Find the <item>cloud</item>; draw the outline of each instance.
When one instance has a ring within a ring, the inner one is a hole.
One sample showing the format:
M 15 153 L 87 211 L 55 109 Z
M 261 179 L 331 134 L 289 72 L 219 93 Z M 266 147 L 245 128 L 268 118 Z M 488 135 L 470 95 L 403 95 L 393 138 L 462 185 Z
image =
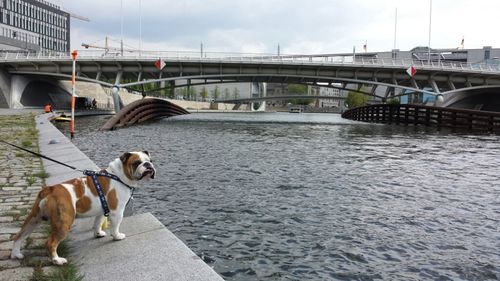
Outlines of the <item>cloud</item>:
M 397 48 L 407 50 L 417 46 L 424 46 L 428 45 L 429 19 L 429 0 L 353 0 L 349 1 L 333 0 L 188 0 L 180 1 L 142 0 L 142 34 L 143 48 L 169 50 L 199 50 L 201 41 L 209 51 L 276 53 L 278 43 L 283 53 L 328 53 L 351 52 L 354 45 L 360 51 L 366 40 L 369 51 L 387 51 L 393 48 L 394 34 L 395 9 L 398 7 Z M 494 0 L 433 0 L 433 9 L 431 46 L 440 48 L 457 47 L 464 36 L 466 47 L 479 48 L 485 45 L 500 46 L 500 39 L 493 31 L 500 23 L 500 18 L 496 15 L 500 8 L 500 1 Z M 78 48 L 82 42 L 104 44 L 104 37 L 109 36 L 118 40 L 121 36 L 120 27 L 121 17 L 120 0 L 104 1 L 89 0 L 81 1 L 59 0 L 59 4 L 69 11 L 89 17 L 91 23 L 72 20 L 72 48 Z M 123 0 L 124 30 L 124 40 L 126 44 L 138 48 L 139 44 L 139 0 Z

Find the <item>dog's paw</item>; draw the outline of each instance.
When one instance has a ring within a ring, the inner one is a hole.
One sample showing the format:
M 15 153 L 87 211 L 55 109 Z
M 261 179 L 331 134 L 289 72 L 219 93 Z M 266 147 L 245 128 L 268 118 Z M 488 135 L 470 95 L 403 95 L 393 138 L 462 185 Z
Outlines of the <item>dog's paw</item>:
M 118 233 L 118 234 L 113 235 L 113 240 L 117 241 L 125 239 L 126 235 L 122 233 Z
M 101 238 L 106 236 L 107 235 L 106 232 L 105 232 L 101 230 L 102 231 L 96 232 L 94 234 L 95 238 Z
M 21 253 L 19 252 L 15 253 L 13 251 L 10 256 L 11 259 L 23 259 L 24 257 L 25 256 Z
M 63 265 L 67 263 L 67 259 L 59 257 L 55 258 L 52 258 L 52 263 L 56 265 Z

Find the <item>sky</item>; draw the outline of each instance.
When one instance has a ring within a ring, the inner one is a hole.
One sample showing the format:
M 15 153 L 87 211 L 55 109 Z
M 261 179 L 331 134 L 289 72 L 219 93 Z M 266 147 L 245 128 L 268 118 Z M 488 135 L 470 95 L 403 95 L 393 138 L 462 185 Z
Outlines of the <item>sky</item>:
M 235 0 L 51 0 L 69 12 L 90 18 L 90 23 L 72 18 L 71 43 L 72 49 L 82 49 L 82 43 L 104 46 L 104 37 L 112 37 L 111 45 L 118 47 L 121 36 L 121 20 L 123 15 L 123 37 L 125 48 L 155 51 L 199 51 L 202 42 L 205 52 L 267 53 L 276 54 L 279 46 L 282 54 L 311 54 L 352 52 L 354 46 L 357 52 L 362 52 L 366 43 L 368 51 L 390 51 L 394 46 L 394 31 L 396 25 L 396 49 L 409 50 L 417 46 L 428 46 L 430 0 Z M 458 48 L 463 37 L 465 48 L 500 47 L 500 34 L 497 30 L 500 26 L 500 0 L 432 0 L 431 48 Z M 141 13 L 142 17 L 142 42 L 140 34 Z M 397 8 L 397 26 L 394 20 Z

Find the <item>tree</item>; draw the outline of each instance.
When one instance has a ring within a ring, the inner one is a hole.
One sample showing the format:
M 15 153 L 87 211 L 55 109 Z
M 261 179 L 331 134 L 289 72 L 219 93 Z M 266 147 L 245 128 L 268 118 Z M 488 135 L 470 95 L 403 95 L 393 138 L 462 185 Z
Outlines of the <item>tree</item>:
M 288 93 L 291 95 L 307 95 L 308 90 L 307 85 L 297 84 L 289 84 L 288 87 Z
M 176 94 L 177 96 L 181 96 L 186 100 L 190 100 L 196 97 L 196 91 L 193 87 L 187 88 L 188 87 L 184 87 L 176 90 Z
M 394 105 L 398 105 L 400 104 L 400 100 L 397 98 L 392 98 L 388 100 L 387 100 L 386 104 Z
M 288 91 L 289 95 L 307 95 L 308 93 L 308 87 L 307 85 L 297 84 L 289 84 L 288 87 Z M 293 99 L 289 101 L 289 102 L 294 105 L 308 105 L 314 102 L 314 100 L 312 99 Z
M 208 92 L 206 88 L 204 87 L 203 86 L 200 92 L 200 96 L 202 99 L 202 101 L 206 101 L 208 96 Z
M 353 91 L 349 91 L 347 97 L 345 101 L 345 104 L 350 108 L 354 108 L 364 106 L 367 104 L 369 98 L 367 95 L 357 92 Z
M 230 98 L 230 90 L 227 88 L 225 88 L 224 91 L 224 96 L 225 100 L 229 100 Z
M 185 89 L 183 88 L 179 88 L 175 90 L 175 95 L 178 97 L 183 96 L 181 97 L 185 97 Z
M 196 88 L 192 87 L 190 87 L 189 90 L 189 99 L 192 100 L 196 100 L 197 98 L 197 93 Z
M 211 95 L 214 101 L 218 100 L 220 93 L 218 86 L 216 85 L 212 91 L 211 90 Z

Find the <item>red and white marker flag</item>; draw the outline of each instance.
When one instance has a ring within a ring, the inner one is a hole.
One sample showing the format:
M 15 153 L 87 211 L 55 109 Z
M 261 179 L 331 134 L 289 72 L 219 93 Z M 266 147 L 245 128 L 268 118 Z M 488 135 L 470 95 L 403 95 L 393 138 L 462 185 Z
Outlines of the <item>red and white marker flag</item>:
M 415 67 L 411 66 L 412 67 L 409 67 L 406 71 L 410 77 L 414 77 L 414 75 L 415 75 L 417 71 Z
M 158 59 L 155 63 L 155 65 L 158 70 L 162 70 L 166 65 L 166 62 L 160 58 L 161 59 Z

